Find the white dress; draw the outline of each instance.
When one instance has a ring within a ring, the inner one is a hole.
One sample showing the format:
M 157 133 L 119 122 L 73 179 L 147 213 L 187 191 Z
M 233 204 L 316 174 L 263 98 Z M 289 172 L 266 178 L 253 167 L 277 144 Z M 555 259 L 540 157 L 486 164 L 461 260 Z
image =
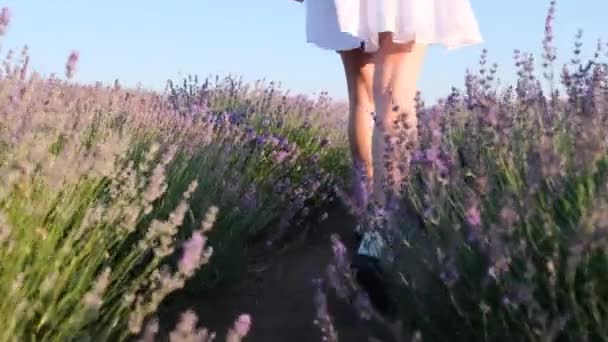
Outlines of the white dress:
M 407 43 L 413 41 L 428 45 L 442 45 L 448 49 L 452 49 L 483 42 L 474 13 L 468 0 L 304 0 L 306 4 L 306 23 L 307 41 L 325 49 L 338 51 L 355 49 L 363 46 L 367 52 L 375 52 L 378 48 L 378 37 L 380 32 L 392 32 L 394 41 L 398 43 Z

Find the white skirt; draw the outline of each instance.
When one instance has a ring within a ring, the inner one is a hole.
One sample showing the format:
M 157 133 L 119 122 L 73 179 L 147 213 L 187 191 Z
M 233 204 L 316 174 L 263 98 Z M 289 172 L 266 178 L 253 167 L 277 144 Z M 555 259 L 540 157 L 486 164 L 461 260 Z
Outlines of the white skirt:
M 483 42 L 474 13 L 468 0 L 305 0 L 307 13 L 306 18 L 307 41 L 325 49 L 339 51 L 356 49 L 362 46 L 369 52 L 374 52 L 379 48 L 378 40 L 380 32 L 392 32 L 394 41 L 398 43 L 407 43 L 413 41 L 427 45 L 442 45 L 448 49 L 452 49 Z

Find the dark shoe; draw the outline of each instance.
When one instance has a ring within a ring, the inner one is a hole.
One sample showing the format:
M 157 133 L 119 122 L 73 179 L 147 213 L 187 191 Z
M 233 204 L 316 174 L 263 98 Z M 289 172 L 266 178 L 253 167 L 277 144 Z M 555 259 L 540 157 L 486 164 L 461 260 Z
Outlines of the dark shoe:
M 385 275 L 381 267 L 378 259 L 370 256 L 360 254 L 356 254 L 353 259 L 352 267 L 356 275 L 356 280 L 363 290 L 367 293 L 372 304 L 379 313 L 388 318 L 394 319 L 398 315 L 396 302 L 391 297 L 389 293 Z
M 361 224 L 358 224 L 355 228 L 354 230 L 354 234 L 355 240 L 356 245 L 360 245 L 362 241 L 364 233 L 363 234 L 363 229 Z

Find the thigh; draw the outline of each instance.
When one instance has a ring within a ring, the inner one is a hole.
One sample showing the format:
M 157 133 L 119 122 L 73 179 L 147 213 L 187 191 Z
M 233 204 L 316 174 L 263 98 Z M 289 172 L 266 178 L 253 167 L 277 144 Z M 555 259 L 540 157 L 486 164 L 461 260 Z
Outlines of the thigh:
M 375 57 L 375 63 L 381 67 L 380 83 L 385 83 L 381 86 L 388 87 L 397 95 L 401 93 L 416 91 L 416 86 L 426 52 L 426 45 L 413 41 L 406 43 L 397 43 L 393 41 L 392 33 L 388 32 L 380 33 L 379 39 L 380 47 Z
M 391 33 L 382 33 L 379 38 L 380 47 L 375 56 L 374 93 L 385 102 L 379 115 L 379 120 L 383 126 L 391 125 L 398 115 L 405 114 L 409 124 L 415 127 L 416 117 L 414 112 L 415 106 L 415 98 L 417 91 L 417 83 L 422 66 L 426 50 L 426 46 L 413 41 L 408 43 L 394 43 Z
M 339 51 L 344 69 L 349 95 L 349 100 L 353 106 L 362 105 L 369 105 L 373 104 L 373 95 L 372 91 L 374 72 L 373 55 L 365 52 L 362 48 L 343 51 Z

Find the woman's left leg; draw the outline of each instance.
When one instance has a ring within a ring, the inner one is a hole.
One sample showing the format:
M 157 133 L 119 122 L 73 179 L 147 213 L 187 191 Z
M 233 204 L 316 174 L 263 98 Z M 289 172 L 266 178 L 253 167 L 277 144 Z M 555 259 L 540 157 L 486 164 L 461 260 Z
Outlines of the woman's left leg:
M 387 196 L 399 192 L 401 183 L 405 175 L 398 167 L 386 168 L 392 162 L 397 162 L 401 158 L 406 158 L 409 163 L 409 156 L 400 155 L 401 151 L 394 151 L 389 144 L 395 137 L 397 131 L 395 126 L 400 117 L 404 117 L 404 122 L 399 123 L 404 125 L 411 150 L 417 139 L 417 116 L 415 102 L 417 90 L 417 82 L 425 55 L 426 47 L 413 41 L 405 44 L 395 43 L 390 32 L 380 33 L 380 47 L 375 56 L 374 93 L 376 119 L 373 142 L 374 180 L 374 198 L 382 206 L 386 206 Z

